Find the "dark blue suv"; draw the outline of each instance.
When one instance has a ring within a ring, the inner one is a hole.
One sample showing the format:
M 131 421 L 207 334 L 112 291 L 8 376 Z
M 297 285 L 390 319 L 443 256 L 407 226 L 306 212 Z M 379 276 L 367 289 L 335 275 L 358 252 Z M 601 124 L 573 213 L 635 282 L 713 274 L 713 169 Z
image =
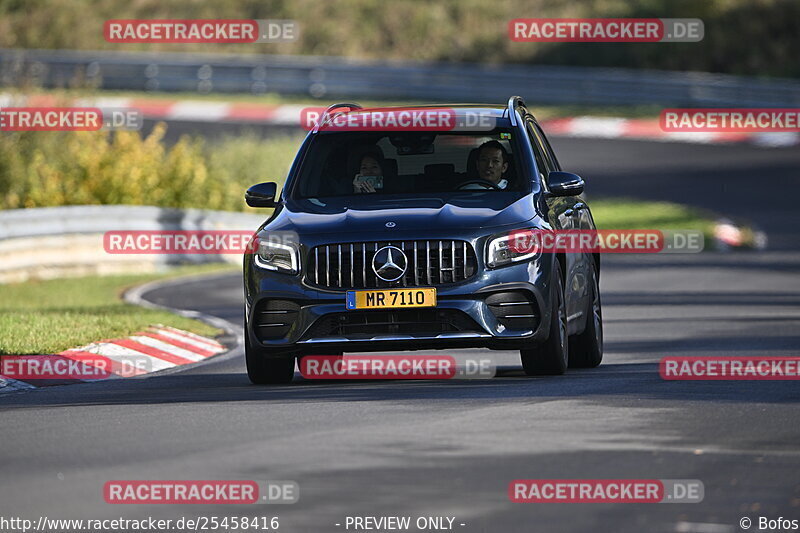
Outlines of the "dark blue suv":
M 520 350 L 523 369 L 529 375 L 562 374 L 568 366 L 595 367 L 602 359 L 602 317 L 599 289 L 600 256 L 592 253 L 557 253 L 512 246 L 514 236 L 529 230 L 595 229 L 594 222 L 583 195 L 584 183 L 578 175 L 564 172 L 539 125 L 520 97 L 514 96 L 506 107 L 465 105 L 414 108 L 415 112 L 438 114 L 442 121 L 402 120 L 403 107 L 369 111 L 355 104 L 332 105 L 301 145 L 279 198 L 276 183 L 261 183 L 248 189 L 245 200 L 251 207 L 274 207 L 273 215 L 259 228 L 256 252 L 244 256 L 246 363 L 252 383 L 287 383 L 293 379 L 296 358 L 306 355 L 337 355 L 348 352 L 473 348 Z

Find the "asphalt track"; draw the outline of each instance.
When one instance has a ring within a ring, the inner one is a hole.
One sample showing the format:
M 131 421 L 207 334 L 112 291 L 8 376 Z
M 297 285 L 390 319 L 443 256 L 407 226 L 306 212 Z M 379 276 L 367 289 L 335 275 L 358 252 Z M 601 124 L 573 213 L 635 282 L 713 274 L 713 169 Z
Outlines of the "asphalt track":
M 344 531 L 345 516 L 455 516 L 455 531 L 474 532 L 738 532 L 740 518 L 747 516 L 757 524 L 759 517 L 800 519 L 800 391 L 796 382 L 662 382 L 656 364 L 665 355 L 797 355 L 800 344 L 800 255 L 795 226 L 800 150 L 617 141 L 556 139 L 563 166 L 585 175 L 589 193 L 678 200 L 750 219 L 768 232 L 771 249 L 763 253 L 605 256 L 601 281 L 606 327 L 606 356 L 600 368 L 544 378 L 523 377 L 515 352 L 493 352 L 501 368 L 491 380 L 431 382 L 297 382 L 287 387 L 258 387 L 248 384 L 240 349 L 175 373 L 140 379 L 50 388 L 0 397 L 0 516 L 79 518 L 215 516 L 280 516 L 280 532 Z M 300 484 L 300 502 L 289 506 L 117 506 L 103 503 L 102 484 L 112 479 L 217 479 L 294 480 Z M 705 485 L 705 500 L 696 504 L 513 504 L 507 497 L 508 482 L 520 478 L 699 479 Z M 238 275 L 221 276 L 181 283 L 144 294 L 152 302 L 201 311 L 240 324 L 242 317 L 242 290 Z M 453 355 L 485 353 L 466 349 Z

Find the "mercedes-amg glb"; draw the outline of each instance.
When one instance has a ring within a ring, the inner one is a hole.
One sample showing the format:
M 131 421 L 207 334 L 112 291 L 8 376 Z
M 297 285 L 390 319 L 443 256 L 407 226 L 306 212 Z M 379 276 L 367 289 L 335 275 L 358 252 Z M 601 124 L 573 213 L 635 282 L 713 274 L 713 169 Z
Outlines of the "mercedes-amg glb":
M 599 289 L 599 255 L 591 253 L 561 253 L 512 245 L 517 235 L 532 230 L 594 230 L 594 220 L 583 195 L 584 183 L 579 176 L 563 171 L 543 131 L 520 97 L 512 97 L 506 106 L 447 105 L 447 116 L 439 112 L 444 106 L 413 108 L 435 112 L 442 122 L 407 120 L 408 128 L 396 120 L 384 128 L 374 126 L 392 110 L 366 110 L 355 104 L 332 105 L 302 143 L 279 196 L 275 182 L 255 185 L 245 193 L 249 206 L 275 208 L 257 232 L 256 248 L 244 257 L 246 359 L 249 378 L 255 383 L 284 383 L 292 380 L 296 358 L 306 355 L 336 355 L 349 352 L 474 348 L 519 350 L 524 371 L 530 375 L 563 373 L 568 366 L 594 367 L 602 360 L 602 318 Z

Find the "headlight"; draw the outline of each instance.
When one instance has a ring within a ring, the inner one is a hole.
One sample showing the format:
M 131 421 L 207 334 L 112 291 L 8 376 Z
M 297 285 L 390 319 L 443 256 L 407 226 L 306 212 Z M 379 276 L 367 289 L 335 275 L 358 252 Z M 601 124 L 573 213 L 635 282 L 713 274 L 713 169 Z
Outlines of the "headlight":
M 540 229 L 520 229 L 493 236 L 488 240 L 486 251 L 486 263 L 489 268 L 494 268 L 528 260 L 538 257 L 541 253 Z
M 258 242 L 258 249 L 255 255 L 254 260 L 256 265 L 264 269 L 282 272 L 290 274 L 297 274 L 300 270 L 300 259 L 299 249 L 293 245 L 274 242 L 265 239 Z

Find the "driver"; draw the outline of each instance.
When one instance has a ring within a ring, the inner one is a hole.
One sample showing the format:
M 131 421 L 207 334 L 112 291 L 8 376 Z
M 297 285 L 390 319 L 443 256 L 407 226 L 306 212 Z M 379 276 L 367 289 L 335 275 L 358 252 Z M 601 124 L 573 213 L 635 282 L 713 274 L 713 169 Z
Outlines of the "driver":
M 463 190 L 475 190 L 496 188 L 499 189 L 506 189 L 508 185 L 508 180 L 503 177 L 508 168 L 508 154 L 504 146 L 498 140 L 491 140 L 482 144 L 479 148 L 478 157 L 476 163 L 479 181 L 478 179 L 459 188 Z M 485 180 L 486 184 L 479 183 Z

